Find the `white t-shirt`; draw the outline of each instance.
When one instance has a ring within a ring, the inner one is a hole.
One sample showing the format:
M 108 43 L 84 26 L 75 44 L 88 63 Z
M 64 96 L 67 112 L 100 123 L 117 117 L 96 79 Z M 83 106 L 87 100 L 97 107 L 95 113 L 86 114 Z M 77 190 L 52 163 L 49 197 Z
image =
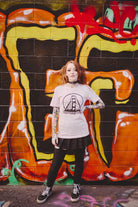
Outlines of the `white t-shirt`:
M 50 104 L 50 106 L 55 107 L 59 107 L 60 109 L 59 113 L 58 132 L 58 137 L 61 138 L 72 138 L 78 138 L 87 136 L 89 134 L 88 125 L 82 110 L 87 99 L 94 103 L 98 101 L 100 99 L 91 88 L 87 85 L 76 83 L 75 87 L 71 87 L 67 84 L 61 85 L 55 88 L 54 94 Z

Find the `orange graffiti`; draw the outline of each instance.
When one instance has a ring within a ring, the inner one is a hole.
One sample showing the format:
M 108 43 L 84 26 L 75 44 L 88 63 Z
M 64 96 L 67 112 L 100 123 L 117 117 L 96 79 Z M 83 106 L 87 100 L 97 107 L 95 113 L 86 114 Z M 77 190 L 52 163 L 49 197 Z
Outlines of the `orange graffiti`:
M 53 157 L 53 153 L 42 153 L 38 151 L 35 133 L 35 129 L 32 120 L 32 111 L 30 99 L 30 89 L 29 80 L 18 61 L 18 52 L 13 51 L 14 55 L 8 47 L 7 38 L 18 39 L 17 27 L 24 28 L 24 32 L 29 36 L 20 36 L 20 38 L 39 38 L 41 32 L 46 28 L 55 29 L 63 29 L 71 28 L 75 35 L 74 39 L 76 46 L 74 60 L 80 60 L 79 56 L 82 44 L 87 41 L 88 35 L 96 35 L 97 33 L 92 34 L 90 30 L 85 32 L 84 25 L 79 26 L 77 18 L 71 25 L 69 20 L 74 17 L 72 16 L 72 12 L 62 14 L 56 18 L 52 13 L 41 9 L 27 8 L 22 8 L 12 12 L 6 17 L 4 14 L 0 13 L 1 28 L 0 29 L 0 53 L 5 61 L 11 78 L 10 91 L 9 116 L 7 121 L 0 136 L 0 180 L 5 181 L 8 177 L 3 174 L 3 168 L 11 169 L 14 162 L 19 159 L 24 159 L 29 162 L 23 162 L 20 169 L 16 168 L 15 170 L 18 175 L 27 180 L 38 182 L 44 182 L 47 178 L 50 165 Z M 137 174 L 138 166 L 137 156 L 138 152 L 137 136 L 138 114 L 133 114 L 116 110 L 115 131 L 112 144 L 112 159 L 110 165 L 106 163 L 101 152 L 99 152 L 99 144 L 95 136 L 94 129 L 95 131 L 94 120 L 95 111 L 90 113 L 87 109 L 85 116 L 89 125 L 89 130 L 93 144 L 88 147 L 88 159 L 85 160 L 84 171 L 82 177 L 83 179 L 88 181 L 95 180 L 104 180 L 106 176 L 113 181 L 125 180 L 133 177 Z M 109 80 L 112 84 L 112 89 L 115 90 L 115 100 L 121 102 L 129 100 L 132 92 L 135 81 L 133 74 L 127 68 L 116 71 L 106 72 L 105 71 L 95 72 L 93 67 L 94 72 L 87 70 L 86 71 L 87 84 L 93 86 L 93 83 L 97 80 Z M 61 84 L 61 79 L 60 70 L 55 70 L 51 68 L 46 68 L 45 77 L 46 81 L 44 90 L 47 97 L 52 97 L 55 87 Z M 72 175 L 74 175 L 69 165 L 75 160 L 67 155 L 58 174 L 57 181 L 68 177 L 67 171 Z M 52 134 L 51 127 L 51 113 L 46 113 L 44 119 L 44 134 L 43 141 L 50 139 Z M 85 17 L 87 21 L 91 18 L 92 24 L 96 23 L 99 26 L 100 19 L 94 22 L 95 13 L 91 14 L 89 13 L 95 10 L 91 7 L 85 10 L 80 16 L 81 18 Z M 107 41 L 113 41 L 115 36 L 118 37 L 118 31 L 113 35 L 100 29 L 101 36 L 105 38 L 105 36 Z M 137 38 L 136 32 L 130 39 L 132 40 L 127 40 L 123 30 L 121 30 L 122 37 L 118 42 L 129 42 Z M 62 39 L 61 34 L 64 35 L 62 31 L 57 38 L 55 32 L 53 36 L 48 37 L 50 40 L 55 37 L 54 41 Z M 34 30 L 32 29 L 37 28 L 37 33 L 34 34 L 26 29 Z M 7 34 L 15 27 L 15 34 L 10 33 L 10 38 Z M 40 39 L 43 41 L 49 30 L 48 29 Z M 67 40 L 69 31 L 66 32 L 66 38 Z M 100 122 L 100 117 L 95 121 Z M 136 43 L 132 45 L 136 48 Z M 123 18 L 127 18 L 125 14 Z M 99 87 L 99 93 L 101 88 Z

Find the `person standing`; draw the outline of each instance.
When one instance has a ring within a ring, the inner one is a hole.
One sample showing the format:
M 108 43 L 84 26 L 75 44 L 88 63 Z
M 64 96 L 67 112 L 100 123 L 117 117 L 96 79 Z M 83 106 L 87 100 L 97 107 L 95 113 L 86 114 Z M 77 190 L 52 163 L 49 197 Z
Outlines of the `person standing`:
M 75 202 L 79 200 L 80 192 L 80 185 L 81 177 L 83 172 L 84 162 L 85 148 L 92 143 L 89 133 L 88 125 L 83 112 L 86 109 L 95 109 L 100 108 L 100 109 L 105 107 L 105 105 L 99 96 L 97 96 L 93 90 L 89 86 L 84 83 L 86 82 L 85 69 L 78 62 L 71 60 L 62 67 L 61 72 L 63 80 L 63 84 L 55 88 L 54 94 L 50 104 L 53 108 L 52 123 L 52 143 L 54 146 L 54 155 L 53 160 L 51 166 L 49 170 L 47 181 L 47 185 L 43 192 L 39 195 L 37 199 L 37 203 L 43 203 L 51 196 L 52 192 L 52 188 L 56 179 L 59 170 L 61 166 L 65 156 L 67 153 L 71 153 L 75 155 L 75 163 L 74 180 L 73 189 L 71 195 L 71 201 Z M 86 100 L 88 100 L 92 103 L 89 105 L 85 105 Z M 58 133 L 57 130 L 57 122 L 58 124 Z

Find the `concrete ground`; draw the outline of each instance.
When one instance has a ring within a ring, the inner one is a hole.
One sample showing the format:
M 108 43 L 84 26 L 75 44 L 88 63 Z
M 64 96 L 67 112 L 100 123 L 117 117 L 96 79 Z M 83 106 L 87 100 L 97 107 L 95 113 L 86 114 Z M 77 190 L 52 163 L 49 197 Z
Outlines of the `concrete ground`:
M 53 195 L 43 204 L 37 204 L 36 199 L 40 192 L 44 189 L 44 185 L 26 185 L 22 186 L 2 185 L 0 187 L 0 207 L 38 207 L 42 206 L 42 207 L 46 206 L 51 207 L 138 207 L 138 186 L 134 186 L 108 185 L 82 185 L 81 188 L 81 193 L 80 200 L 76 203 L 72 203 L 70 200 L 70 194 L 72 190 L 72 186 L 66 185 L 55 185 L 53 188 Z

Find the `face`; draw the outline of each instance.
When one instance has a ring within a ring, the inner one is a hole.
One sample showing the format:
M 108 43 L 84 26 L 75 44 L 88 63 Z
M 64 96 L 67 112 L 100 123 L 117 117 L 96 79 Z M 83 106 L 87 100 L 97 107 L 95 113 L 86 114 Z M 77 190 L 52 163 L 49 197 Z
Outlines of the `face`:
M 78 79 L 78 73 L 76 68 L 74 64 L 73 63 L 69 63 L 67 66 L 66 72 L 66 76 L 68 77 L 69 82 L 76 82 Z

